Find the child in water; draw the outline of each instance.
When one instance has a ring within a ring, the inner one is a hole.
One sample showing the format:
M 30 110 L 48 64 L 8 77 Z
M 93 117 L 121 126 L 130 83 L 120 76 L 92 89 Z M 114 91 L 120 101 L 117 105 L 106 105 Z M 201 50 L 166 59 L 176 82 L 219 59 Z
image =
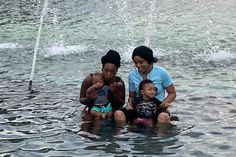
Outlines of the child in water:
M 134 104 L 133 108 L 136 114 L 134 121 L 133 119 L 133 124 L 140 124 L 149 126 L 153 126 L 157 116 L 157 111 L 159 107 L 159 106 L 162 102 L 160 101 L 155 97 L 157 93 L 157 88 L 156 88 L 151 80 L 147 79 L 140 82 L 139 87 L 139 92 L 141 96 L 134 99 L 133 106 Z
M 96 73 L 92 75 L 92 83 L 93 85 L 87 89 L 87 93 L 93 92 L 95 89 L 96 93 L 96 97 L 94 100 L 94 102 L 90 112 L 91 116 L 95 119 L 102 119 L 111 118 L 113 113 L 112 111 L 112 107 L 110 102 L 109 101 L 110 91 L 110 87 L 104 85 L 104 80 L 103 82 L 102 74 L 100 73 Z

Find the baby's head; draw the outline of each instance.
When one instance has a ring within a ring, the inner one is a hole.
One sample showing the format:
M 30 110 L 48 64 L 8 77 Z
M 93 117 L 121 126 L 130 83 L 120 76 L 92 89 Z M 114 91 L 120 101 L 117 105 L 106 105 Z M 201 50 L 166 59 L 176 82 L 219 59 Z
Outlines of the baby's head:
M 147 99 L 147 100 L 151 98 L 154 98 L 156 96 L 157 90 L 157 89 L 151 80 L 147 79 L 142 81 L 141 81 L 139 85 L 139 92 L 143 98 L 143 99 Z
M 104 85 L 104 81 L 102 75 L 102 73 L 94 73 L 92 76 L 92 83 L 93 85 L 97 85 L 98 88 L 102 88 Z

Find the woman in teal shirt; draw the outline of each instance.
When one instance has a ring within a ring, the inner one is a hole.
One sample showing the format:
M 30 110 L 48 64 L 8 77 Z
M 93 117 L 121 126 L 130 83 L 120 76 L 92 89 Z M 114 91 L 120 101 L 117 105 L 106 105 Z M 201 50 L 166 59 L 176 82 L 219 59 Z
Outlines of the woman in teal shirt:
M 132 121 L 133 116 L 132 115 L 132 103 L 135 98 L 139 96 L 138 87 L 139 87 L 139 83 L 143 80 L 150 79 L 155 85 L 155 86 L 158 90 L 156 97 L 158 100 L 162 101 L 161 108 L 162 108 L 158 114 L 156 120 L 161 123 L 169 123 L 170 121 L 170 115 L 169 108 L 176 97 L 176 91 L 172 80 L 170 75 L 167 70 L 161 67 L 152 64 L 158 61 L 157 60 L 153 55 L 153 51 L 149 48 L 145 46 L 140 46 L 136 48 L 135 48 L 132 55 L 132 59 L 135 63 L 135 67 L 130 71 L 129 76 L 129 98 L 126 107 L 121 110 L 117 110 L 114 114 L 115 118 L 115 121 L 119 123 L 123 123 L 127 121 Z M 167 92 L 167 96 L 165 98 L 165 91 Z

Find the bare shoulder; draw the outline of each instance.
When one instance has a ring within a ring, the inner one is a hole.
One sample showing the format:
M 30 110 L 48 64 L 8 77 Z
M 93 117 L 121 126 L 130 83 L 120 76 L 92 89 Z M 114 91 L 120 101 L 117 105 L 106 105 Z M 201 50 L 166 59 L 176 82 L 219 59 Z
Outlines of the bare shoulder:
M 85 83 L 90 83 L 92 79 L 92 74 L 89 74 L 88 77 L 87 75 L 83 81 L 84 83 L 87 82 Z

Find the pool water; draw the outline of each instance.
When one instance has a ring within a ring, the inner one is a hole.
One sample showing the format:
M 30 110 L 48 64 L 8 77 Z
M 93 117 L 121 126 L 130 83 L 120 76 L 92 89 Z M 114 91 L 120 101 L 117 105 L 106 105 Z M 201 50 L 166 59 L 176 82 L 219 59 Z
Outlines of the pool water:
M 236 2 L 232 0 L 225 1 L 215 0 L 206 1 L 202 0 L 152 0 L 111 0 L 107 1 L 91 0 L 73 0 L 67 1 L 49 0 L 42 26 L 32 88 L 34 92 L 29 94 L 28 87 L 37 35 L 40 22 L 41 11 L 44 7 L 44 1 L 10 0 L 12 1 L 2 0 L 0 7 L 0 95 L 0 156 L 7 156 L 144 156 L 208 156 L 234 156 L 236 148 L 236 91 Z M 90 73 L 101 70 L 100 58 L 110 49 L 117 50 L 121 55 L 121 66 L 118 72 L 125 82 L 127 95 L 128 93 L 128 73 L 134 65 L 131 59 L 132 50 L 138 45 L 148 45 L 154 50 L 154 54 L 159 60 L 156 64 L 165 68 L 169 71 L 173 79 L 177 92 L 177 97 L 171 109 L 173 116 L 177 116 L 180 121 L 173 121 L 169 126 L 160 126 L 148 127 L 125 125 L 127 126 L 116 126 L 112 121 L 98 122 L 83 122 L 80 117 L 84 107 L 78 100 L 82 80 Z

